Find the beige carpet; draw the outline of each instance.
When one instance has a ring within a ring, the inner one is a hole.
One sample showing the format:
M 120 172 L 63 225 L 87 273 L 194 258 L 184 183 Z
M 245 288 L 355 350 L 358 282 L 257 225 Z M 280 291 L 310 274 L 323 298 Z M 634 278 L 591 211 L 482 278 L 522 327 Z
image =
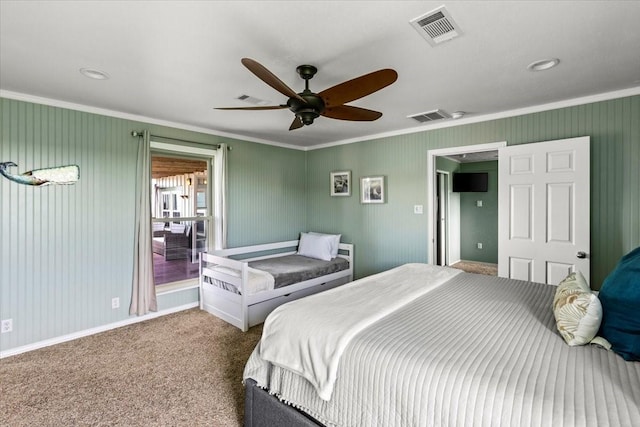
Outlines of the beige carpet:
M 0 425 L 7 426 L 241 426 L 243 419 L 243 389 L 241 378 L 245 362 L 258 341 L 261 333 L 261 326 L 257 326 L 245 333 L 198 309 L 192 309 L 126 327 L 0 360 Z
M 490 275 L 497 276 L 498 270 L 497 264 L 483 263 L 484 262 L 467 261 L 463 260 L 451 265 L 451 267 L 460 269 L 466 272 L 486 275 Z

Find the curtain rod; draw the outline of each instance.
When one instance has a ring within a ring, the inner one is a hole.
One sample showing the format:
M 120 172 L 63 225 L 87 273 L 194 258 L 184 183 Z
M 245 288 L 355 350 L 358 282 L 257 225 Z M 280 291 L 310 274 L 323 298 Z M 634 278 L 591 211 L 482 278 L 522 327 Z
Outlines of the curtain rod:
M 178 139 L 177 138 L 165 137 L 158 135 L 151 135 L 151 139 L 152 138 L 154 137 L 163 139 L 170 140 L 192 144 L 198 144 L 207 146 L 208 148 L 213 147 L 217 149 L 221 148 L 220 147 L 220 144 L 214 145 L 213 146 L 208 144 L 200 143 L 193 141 Z M 130 136 L 137 137 L 142 137 L 144 133 L 144 131 L 132 131 Z M 228 145 L 226 150 L 231 151 L 232 147 Z

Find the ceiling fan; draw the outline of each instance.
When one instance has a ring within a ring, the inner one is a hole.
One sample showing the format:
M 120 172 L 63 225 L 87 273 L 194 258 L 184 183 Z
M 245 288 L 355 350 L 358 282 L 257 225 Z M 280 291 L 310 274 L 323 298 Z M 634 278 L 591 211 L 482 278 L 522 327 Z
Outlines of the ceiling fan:
M 289 98 L 286 104 L 274 106 L 230 107 L 215 108 L 222 110 L 271 110 L 288 108 L 296 115 L 289 129 L 294 130 L 313 123 L 317 117 L 322 116 L 340 120 L 359 121 L 373 121 L 383 116 L 380 112 L 344 104 L 361 98 L 377 91 L 397 81 L 397 71 L 390 69 L 381 69 L 334 86 L 316 94 L 309 90 L 309 81 L 317 72 L 317 68 L 311 65 L 300 65 L 296 69 L 301 78 L 305 80 L 305 90 L 298 94 L 261 64 L 251 58 L 242 58 L 241 63 L 264 82 L 276 90 Z

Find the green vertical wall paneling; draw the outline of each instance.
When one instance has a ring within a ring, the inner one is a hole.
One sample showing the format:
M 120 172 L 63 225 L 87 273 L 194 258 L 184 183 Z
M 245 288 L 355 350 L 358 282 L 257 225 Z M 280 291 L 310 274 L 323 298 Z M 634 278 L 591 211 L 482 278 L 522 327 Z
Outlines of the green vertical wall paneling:
M 489 176 L 488 192 L 468 192 L 460 193 L 460 204 L 461 226 L 460 235 L 461 259 L 465 260 L 492 263 L 498 263 L 498 161 L 489 161 L 487 162 L 465 163 L 460 165 L 460 172 L 487 172 Z M 483 207 L 476 207 L 477 200 L 482 200 Z M 483 243 L 483 249 L 477 249 L 477 243 Z
M 128 318 L 133 264 L 134 194 L 137 139 L 130 136 L 131 131 L 147 129 L 154 135 L 208 144 L 227 143 L 234 148 L 229 153 L 229 245 L 257 243 L 295 238 L 305 224 L 305 153 L 189 131 L 1 98 L 0 103 L 0 161 L 15 161 L 20 173 L 36 168 L 76 164 L 80 166 L 80 182 L 70 186 L 28 187 L 0 178 L 0 319 L 13 318 L 14 332 L 0 335 L 0 352 L 124 320 Z M 198 291 L 191 289 L 159 296 L 159 309 L 169 309 L 198 301 Z M 121 308 L 111 310 L 112 297 L 120 297 Z
M 76 185 L 35 187 L 16 184 L 3 178 L 0 182 L 2 206 L 9 208 L 2 215 L 2 279 L 0 306 L 3 318 L 13 318 L 14 332 L 2 335 L 2 350 L 70 333 L 119 320 L 127 309 L 127 301 L 130 295 L 133 201 L 131 190 L 133 155 L 132 146 L 126 138 L 113 138 L 114 133 L 127 134 L 123 122 L 74 111 L 2 99 L 2 135 L 1 160 L 18 162 L 18 168 L 12 171 L 21 173 L 31 169 L 76 164 L 80 166 L 81 179 Z M 115 296 L 121 297 L 123 308 L 111 311 L 110 300 Z
M 427 243 L 410 245 L 404 243 L 414 241 L 416 234 L 426 233 L 426 223 L 421 220 L 425 215 L 413 215 L 414 204 L 426 205 L 426 193 L 421 191 L 421 183 L 426 180 L 426 156 L 421 156 L 413 134 L 402 137 L 397 137 L 393 144 L 380 140 L 340 146 L 308 152 L 308 196 L 307 221 L 309 230 L 343 233 L 342 241 L 355 243 L 355 256 L 356 277 L 361 277 L 397 265 L 402 262 L 415 262 L 424 260 Z M 387 200 L 386 204 L 360 204 L 360 177 L 385 175 Z M 352 174 L 352 193 L 350 197 L 330 197 L 329 173 L 337 170 L 350 170 Z M 423 167 L 406 167 L 406 158 L 416 159 Z
M 306 185 L 305 152 L 298 150 L 294 150 L 259 144 L 235 144 L 229 156 L 234 160 L 229 166 L 229 213 L 228 246 L 235 247 L 259 243 L 266 243 L 297 239 L 300 231 L 304 231 L 306 216 L 306 208 L 305 203 Z
M 311 151 L 307 155 L 309 188 L 307 225 L 309 229 L 331 228 L 343 232 L 356 247 L 356 276 L 361 277 L 406 262 L 427 260 L 427 242 L 426 217 L 412 214 L 407 203 L 429 205 L 426 200 L 426 158 L 428 150 L 503 141 L 511 145 L 575 137 L 587 135 L 591 137 L 591 266 L 592 286 L 597 289 L 622 255 L 640 245 L 640 191 L 638 166 L 640 157 L 640 95 L 525 115 L 362 142 L 354 144 Z M 388 176 L 389 203 L 382 206 L 359 206 L 357 195 L 347 199 L 335 200 L 317 195 L 312 192 L 327 192 L 329 172 L 335 169 L 352 170 L 354 181 L 373 172 Z M 371 230 L 364 226 L 373 215 L 376 219 L 375 237 L 370 235 Z

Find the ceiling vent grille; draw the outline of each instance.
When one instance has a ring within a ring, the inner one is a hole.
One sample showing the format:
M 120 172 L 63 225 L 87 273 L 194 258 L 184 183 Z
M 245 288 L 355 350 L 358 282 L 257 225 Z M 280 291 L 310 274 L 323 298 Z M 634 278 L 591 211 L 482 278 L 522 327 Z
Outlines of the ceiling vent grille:
M 427 41 L 432 47 L 462 35 L 462 32 L 449 13 L 444 6 L 442 6 L 434 10 L 411 20 L 410 23 Z
M 437 109 L 439 110 L 435 110 L 417 114 L 408 116 L 407 117 L 415 120 L 421 123 L 431 122 L 433 121 L 451 118 L 451 115 L 442 110 Z
M 261 106 L 268 105 L 269 101 L 264 100 L 260 99 L 244 94 L 239 96 L 236 99 L 240 100 L 255 106 Z

